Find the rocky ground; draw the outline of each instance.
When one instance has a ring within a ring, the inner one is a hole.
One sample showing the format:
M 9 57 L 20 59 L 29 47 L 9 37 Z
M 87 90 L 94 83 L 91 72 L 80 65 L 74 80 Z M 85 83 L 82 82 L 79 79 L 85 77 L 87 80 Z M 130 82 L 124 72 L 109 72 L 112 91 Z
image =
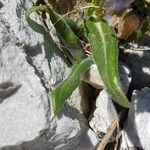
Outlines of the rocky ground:
M 51 99 L 49 96 L 49 91 L 52 91 L 57 84 L 68 76 L 71 67 L 61 52 L 61 48 L 58 46 L 60 43 L 57 37 L 55 30 L 51 30 L 51 37 L 45 37 L 33 31 L 28 25 L 25 19 L 24 11 L 33 5 L 29 0 L 1 0 L 0 3 L 0 149 L 3 150 L 93 150 L 104 135 L 111 124 L 114 118 L 118 116 L 118 111 L 121 109 L 112 101 L 103 87 L 103 84 L 98 73 L 95 65 L 92 66 L 85 76 L 82 83 L 73 93 L 66 103 L 61 116 L 56 119 L 51 111 Z M 126 49 L 121 53 L 119 67 L 121 81 L 125 91 L 129 97 L 132 97 L 132 105 L 127 116 L 124 126 L 119 134 L 120 140 L 120 150 L 126 150 L 130 148 L 137 147 L 147 150 L 149 149 L 150 139 L 149 127 L 150 117 L 150 59 L 150 38 L 148 34 L 137 41 L 137 47 Z M 116 133 L 115 131 L 109 142 L 112 143 L 116 138 Z M 33 14 L 34 20 L 39 21 L 37 16 Z

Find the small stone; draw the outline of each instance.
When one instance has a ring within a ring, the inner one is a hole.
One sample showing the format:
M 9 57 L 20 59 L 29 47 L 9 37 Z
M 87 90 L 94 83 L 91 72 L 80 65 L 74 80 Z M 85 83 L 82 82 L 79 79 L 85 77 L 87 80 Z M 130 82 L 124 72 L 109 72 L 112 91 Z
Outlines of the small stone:
M 93 148 L 94 150 L 93 145 L 96 145 L 98 142 L 98 138 L 96 137 L 94 132 L 90 129 L 88 130 L 86 130 L 82 137 L 81 137 L 79 145 L 77 146 L 78 147 L 73 150 L 93 150 Z M 90 140 L 89 138 L 90 136 Z

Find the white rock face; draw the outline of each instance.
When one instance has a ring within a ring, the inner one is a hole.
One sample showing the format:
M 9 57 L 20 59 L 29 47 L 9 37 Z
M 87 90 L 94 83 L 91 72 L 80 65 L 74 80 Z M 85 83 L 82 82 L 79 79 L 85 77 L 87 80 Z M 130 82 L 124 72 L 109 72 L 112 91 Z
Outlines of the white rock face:
M 22 149 L 31 150 L 70 150 L 82 148 L 82 150 L 91 150 L 97 142 L 95 134 L 88 128 L 87 121 L 83 115 L 79 113 L 78 109 L 73 106 L 69 106 L 66 102 L 63 112 L 59 118 L 54 118 L 50 108 L 51 100 L 48 96 L 48 91 L 51 91 L 54 87 L 58 83 L 67 76 L 70 71 L 59 49 L 55 44 L 60 41 L 52 34 L 52 38 L 56 41 L 54 42 L 50 37 L 46 38 L 32 30 L 27 23 L 24 16 L 24 11 L 32 4 L 27 0 L 22 1 L 16 0 L 2 0 L 0 3 L 0 149 L 5 150 L 24 150 Z M 81 101 L 81 97 L 79 93 L 79 88 L 73 94 L 69 100 L 69 104 L 73 104 L 77 101 Z M 83 146 L 80 141 L 83 141 L 89 144 Z M 38 20 L 35 16 L 35 20 L 38 21 Z
M 150 88 L 145 88 L 140 91 L 136 90 L 133 92 L 132 103 L 131 109 L 130 109 L 126 123 L 122 133 L 122 137 L 121 150 L 126 150 L 133 147 L 138 147 L 145 150 L 149 150 L 150 146 L 150 124 Z

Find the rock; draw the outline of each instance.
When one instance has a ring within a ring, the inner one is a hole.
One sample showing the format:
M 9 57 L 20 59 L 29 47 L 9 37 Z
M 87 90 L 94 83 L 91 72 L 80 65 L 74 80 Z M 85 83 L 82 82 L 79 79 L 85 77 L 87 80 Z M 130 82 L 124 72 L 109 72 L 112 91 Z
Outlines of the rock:
M 99 138 L 102 138 L 103 136 L 106 132 L 108 128 L 111 124 L 115 117 L 116 118 L 118 115 L 116 109 L 113 102 L 110 98 L 106 91 L 107 90 L 102 90 L 96 100 L 96 108 L 94 112 L 93 117 L 90 122 L 89 124 L 92 129 L 96 134 Z
M 118 116 L 116 108 L 112 100 L 109 95 L 108 95 L 106 90 L 102 90 L 96 100 L 96 108 L 94 112 L 93 116 L 89 124 L 90 124 L 90 126 L 99 138 L 102 138 L 103 136 L 106 132 L 108 128 L 111 124 L 114 119 Z M 126 93 L 128 92 L 128 89 L 131 82 L 131 73 L 129 69 L 124 63 L 120 62 L 119 64 L 120 78 L 122 85 L 123 88 Z M 92 78 L 90 79 L 94 79 L 94 73 L 98 75 L 96 76 L 100 78 L 98 72 L 95 65 L 95 69 L 91 74 Z M 95 80 L 91 80 L 91 82 L 96 82 L 96 84 L 99 84 L 99 88 L 101 85 L 99 83 L 102 83 L 100 79 L 98 82 Z M 115 139 L 114 135 L 112 138 L 113 139 Z
M 98 69 L 96 65 L 97 64 L 93 64 L 90 68 L 88 72 L 84 75 L 83 80 L 84 81 L 88 83 L 97 89 L 103 89 L 104 87 L 103 81 L 102 80 L 99 74 Z
M 96 65 L 95 64 L 91 66 L 89 70 L 85 75 L 83 79 L 86 82 L 90 84 L 97 89 L 103 89 L 104 87 L 103 81 L 102 80 L 100 76 Z M 128 91 L 129 85 L 131 82 L 131 72 L 129 68 L 124 63 L 120 62 L 119 61 L 119 66 L 120 78 L 122 85 L 123 88 L 126 94 Z
M 122 61 L 127 65 L 128 65 L 132 72 L 132 77 L 131 90 L 132 92 L 135 88 L 136 89 L 140 90 L 145 87 L 150 87 L 150 53 L 150 35 L 145 35 L 139 39 L 136 44 L 137 46 L 138 47 L 131 49 L 132 48 L 127 49 L 126 48 L 120 56 L 121 61 Z
M 94 145 L 96 145 L 98 140 L 95 135 L 95 134 L 92 130 L 88 130 L 84 133 L 86 134 L 83 134 L 82 138 L 81 136 L 81 140 L 78 147 L 74 149 L 77 150 L 93 150 L 93 146 L 91 146 Z M 91 141 L 89 141 L 91 140 L 87 137 L 89 137 L 93 140 Z M 91 145 L 91 142 L 93 144 Z
M 51 99 L 49 96 L 49 92 L 62 80 L 67 77 L 70 70 L 64 58 L 56 44 L 60 42 L 56 35 L 55 31 L 51 32 L 52 39 L 50 36 L 46 38 L 32 30 L 28 25 L 25 19 L 24 11 L 33 4 L 27 0 L 21 1 L 16 0 L 6 1 L 2 0 L 0 4 L 0 77 L 0 149 L 5 150 L 24 150 L 22 149 L 31 150 L 50 150 L 48 149 L 57 150 L 71 150 L 74 148 L 83 147 L 82 143 L 80 141 L 86 138 L 85 143 L 89 143 L 86 148 L 86 144 L 83 149 L 91 148 L 92 149 L 96 143 L 96 137 L 92 130 L 89 129 L 86 118 L 79 112 L 78 108 L 74 106 L 75 101 L 81 101 L 81 98 L 78 87 L 68 101 L 70 105 L 66 104 L 61 115 L 56 119 L 51 112 Z M 35 21 L 39 21 L 37 16 L 33 15 Z M 5 93 L 5 95 L 1 95 Z
M 149 149 L 150 141 L 150 129 L 149 131 L 150 125 L 150 88 L 145 87 L 145 88 L 140 91 L 136 90 L 134 90 L 132 97 L 132 105 L 129 111 L 128 117 L 124 128 L 122 132 L 122 140 L 120 149 L 122 150 L 126 150 L 130 148 L 137 147 L 141 149 L 147 150 Z

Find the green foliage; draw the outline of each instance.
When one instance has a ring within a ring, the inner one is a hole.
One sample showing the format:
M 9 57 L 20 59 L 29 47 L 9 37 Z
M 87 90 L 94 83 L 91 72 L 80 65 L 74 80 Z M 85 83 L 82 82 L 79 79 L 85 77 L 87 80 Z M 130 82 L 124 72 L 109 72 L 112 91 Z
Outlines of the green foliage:
M 66 17 L 65 16 L 65 20 L 68 25 L 76 36 L 79 37 L 80 32 L 82 28 L 81 29 L 81 25 L 79 26 L 73 19 Z
M 48 6 L 44 5 L 39 5 L 41 6 L 34 6 L 26 11 L 26 19 L 28 23 L 34 31 L 43 34 L 45 31 L 46 33 L 45 28 L 38 24 L 33 20 L 30 18 L 30 14 L 33 12 L 43 12 L 48 14 L 55 28 L 64 44 L 67 49 L 69 49 L 69 53 L 71 53 L 71 54 L 74 59 L 79 58 L 84 58 L 85 56 L 85 55 L 82 49 L 82 43 L 78 36 L 76 35 L 79 31 L 80 30 L 78 26 L 79 25 L 76 25 L 74 21 L 69 18 L 65 17 L 62 17 L 57 14 L 53 9 Z M 74 33 L 75 31 L 76 33 L 76 34 Z
M 55 114 L 58 115 L 62 109 L 62 107 L 66 99 L 69 97 L 79 84 L 81 79 L 84 74 L 89 68 L 93 63 L 92 59 L 93 58 L 89 57 L 83 60 L 78 60 L 73 64 L 71 73 L 67 79 L 62 82 L 57 86 L 56 87 L 52 92 L 51 94 L 52 96 L 52 103 L 53 109 Z
M 94 58 L 96 64 L 97 64 L 100 75 L 104 83 L 105 87 L 110 95 L 111 95 L 112 99 L 122 106 L 124 107 L 128 107 L 130 106 L 130 102 L 127 99 L 122 90 L 119 79 L 118 70 L 118 43 L 113 31 L 113 30 L 105 21 L 101 19 L 97 19 L 96 21 L 92 19 L 89 19 L 86 23 L 87 28 L 89 32 L 88 38 L 90 43 L 92 54 Z
M 47 34 L 45 28 L 30 18 L 30 14 L 33 12 L 43 12 L 49 15 L 50 19 L 59 35 L 64 44 L 69 51 L 77 61 L 73 64 L 71 73 L 67 79 L 63 81 L 58 85 L 56 87 L 51 93 L 52 99 L 52 104 L 55 115 L 58 115 L 62 109 L 63 105 L 65 101 L 72 93 L 80 83 L 80 81 L 85 73 L 93 63 L 96 63 L 101 77 L 106 89 L 110 95 L 112 99 L 122 106 L 125 107 L 130 107 L 130 103 L 126 97 L 122 89 L 119 78 L 118 69 L 118 42 L 114 33 L 114 29 L 109 26 L 102 18 L 102 7 L 99 0 L 93 0 L 88 7 L 88 18 L 85 22 L 85 29 L 88 34 L 88 40 L 90 44 L 91 48 L 92 55 L 87 58 L 85 58 L 85 55 L 82 50 L 82 43 L 79 37 L 79 33 L 80 29 L 78 25 L 71 19 L 64 16 L 61 16 L 54 11 L 53 9 L 46 5 L 33 6 L 33 7 L 27 10 L 26 15 L 26 20 L 33 30 L 41 34 Z M 143 34 L 149 27 L 149 21 L 145 20 L 139 29 L 128 39 L 124 41 L 127 42 L 135 39 Z M 78 59 L 79 57 L 84 59 Z M 94 58 L 94 61 L 91 59 Z
M 77 46 L 81 44 L 80 41 L 80 40 L 75 34 L 72 30 L 72 29 L 70 28 L 73 27 L 73 29 L 75 25 L 72 22 L 71 20 L 67 21 L 69 20 L 66 21 L 64 17 L 61 17 L 56 13 L 49 7 L 47 7 L 47 11 L 48 9 L 47 13 L 48 13 L 52 23 L 53 23 L 55 28 L 56 28 L 57 32 L 59 33 L 63 40 L 69 44 L 71 44 L 71 45 L 76 47 Z M 71 27 L 69 26 L 68 21 L 69 23 L 70 21 Z M 72 25 L 72 24 L 74 25 L 73 26 Z
M 30 13 L 38 11 L 42 12 L 46 12 L 48 13 L 52 23 L 53 23 L 57 31 L 63 39 L 64 40 L 71 44 L 76 45 L 78 45 L 80 40 L 79 39 L 74 33 L 67 23 L 65 19 L 60 17 L 57 13 L 55 13 L 49 6 L 43 5 L 39 5 L 41 6 L 34 6 L 31 8 L 27 10 L 26 15 L 27 20 L 29 23 L 29 17 Z
M 100 2 L 100 0 L 92 0 L 92 2 L 88 5 L 91 7 L 89 7 L 87 12 L 88 16 L 91 16 L 96 9 L 95 5 L 96 6 L 99 6 Z
M 44 34 L 46 34 L 45 28 L 41 25 L 36 22 L 32 19 L 30 18 L 30 14 L 33 12 L 39 11 L 37 10 L 43 11 L 47 10 L 47 7 L 46 6 L 42 7 L 37 6 L 33 6 L 33 7 L 28 9 L 25 13 L 25 16 L 27 21 L 29 25 L 34 31 L 43 35 Z

